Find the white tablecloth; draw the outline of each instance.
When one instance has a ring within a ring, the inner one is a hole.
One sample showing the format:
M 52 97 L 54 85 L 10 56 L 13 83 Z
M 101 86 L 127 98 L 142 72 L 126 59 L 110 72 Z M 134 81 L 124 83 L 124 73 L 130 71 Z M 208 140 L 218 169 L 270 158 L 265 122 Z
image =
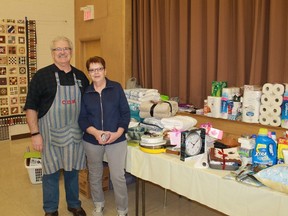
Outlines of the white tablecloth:
M 195 161 L 191 160 L 186 162 L 180 161 L 179 156 L 164 153 L 160 154 L 150 154 L 142 152 L 138 147 L 128 146 L 127 163 L 126 170 L 136 177 L 159 185 L 164 188 L 168 189 L 197 202 L 201 203 L 228 215 L 237 216 L 252 216 L 257 215 L 266 216 L 288 216 L 288 195 L 280 192 L 274 191 L 266 187 L 255 187 L 236 182 L 237 181 L 222 179 L 226 175 L 230 172 L 226 171 L 211 169 L 200 169 L 194 167 Z

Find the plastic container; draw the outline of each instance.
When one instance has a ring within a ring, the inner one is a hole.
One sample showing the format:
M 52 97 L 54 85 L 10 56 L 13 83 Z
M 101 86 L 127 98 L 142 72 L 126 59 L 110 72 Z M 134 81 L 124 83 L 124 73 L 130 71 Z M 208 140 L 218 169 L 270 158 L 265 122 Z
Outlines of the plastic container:
M 259 131 L 258 135 L 255 141 L 255 147 L 253 150 L 252 157 L 252 161 L 253 165 L 270 166 L 275 165 L 277 160 L 277 145 L 273 139 L 269 137 L 268 136 L 268 130 L 264 128 L 260 128 Z
M 40 159 L 34 160 L 34 163 L 29 163 L 33 161 L 33 158 L 28 158 L 24 160 L 25 166 L 27 169 L 31 183 L 34 184 L 38 184 L 42 183 L 42 167 L 41 163 L 37 163 L 42 160 Z

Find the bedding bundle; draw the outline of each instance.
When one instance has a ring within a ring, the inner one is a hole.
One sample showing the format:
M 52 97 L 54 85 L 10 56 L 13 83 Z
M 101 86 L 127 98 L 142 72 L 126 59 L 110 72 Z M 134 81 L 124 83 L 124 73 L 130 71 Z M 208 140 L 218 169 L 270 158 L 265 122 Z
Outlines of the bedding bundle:
M 157 102 L 149 101 L 145 101 L 141 103 L 139 109 L 140 109 L 140 113 L 139 113 L 141 118 L 145 118 L 152 117 L 161 118 L 170 117 L 176 115 L 176 114 L 178 110 L 178 103 L 174 101 L 161 101 Z
M 127 101 L 132 100 L 133 102 L 137 102 L 140 103 L 146 101 L 156 101 L 156 102 L 161 100 L 160 95 L 160 94 L 157 89 L 152 89 L 140 88 L 136 88 L 134 89 L 126 89 L 124 90 L 126 97 L 129 100 Z
M 172 117 L 166 118 L 162 118 L 161 121 L 162 124 L 165 129 L 172 130 L 174 129 L 182 131 L 189 130 L 193 128 L 197 124 L 197 120 L 195 118 L 188 116 L 183 116 L 177 115 Z

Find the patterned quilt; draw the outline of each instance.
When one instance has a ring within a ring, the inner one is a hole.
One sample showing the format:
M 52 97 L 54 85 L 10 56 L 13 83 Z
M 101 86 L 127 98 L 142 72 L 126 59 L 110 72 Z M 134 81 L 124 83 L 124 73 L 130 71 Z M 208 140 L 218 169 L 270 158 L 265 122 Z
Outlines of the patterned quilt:
M 0 19 L 0 126 L 7 126 L 17 124 L 22 124 L 26 123 L 25 113 L 23 113 L 23 109 L 26 99 L 27 90 L 29 81 L 36 72 L 37 68 L 36 42 L 36 22 L 28 20 Z

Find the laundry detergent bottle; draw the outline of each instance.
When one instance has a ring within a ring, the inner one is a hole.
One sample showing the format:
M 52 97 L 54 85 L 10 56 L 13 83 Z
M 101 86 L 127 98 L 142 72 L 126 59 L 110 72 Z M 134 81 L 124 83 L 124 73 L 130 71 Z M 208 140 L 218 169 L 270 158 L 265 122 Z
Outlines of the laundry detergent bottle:
M 253 149 L 252 160 L 253 165 L 270 166 L 275 165 L 277 160 L 277 145 L 275 141 L 272 138 L 268 137 L 268 129 L 262 128 L 260 128 L 257 136 L 255 142 L 255 148 Z

